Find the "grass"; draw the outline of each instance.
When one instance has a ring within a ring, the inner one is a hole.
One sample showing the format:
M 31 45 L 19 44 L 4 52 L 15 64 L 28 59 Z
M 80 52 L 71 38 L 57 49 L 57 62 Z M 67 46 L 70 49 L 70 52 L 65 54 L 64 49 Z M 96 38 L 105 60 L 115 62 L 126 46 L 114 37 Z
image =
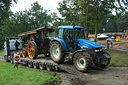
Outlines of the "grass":
M 124 67 L 128 67 L 128 55 L 127 55 L 124 53 L 119 51 L 109 50 L 108 53 L 109 53 L 111 57 L 111 61 L 109 65 L 110 66 L 117 66 Z
M 122 40 L 119 42 L 128 42 L 128 40 Z
M 50 81 L 54 80 L 52 81 L 56 80 L 59 81 L 59 80 L 58 76 L 54 77 L 53 78 L 53 74 L 41 72 L 38 72 L 40 71 L 36 69 L 32 69 L 19 65 L 19 66 L 18 70 L 17 68 L 13 68 L 14 65 L 10 63 L 5 63 L 7 62 L 0 61 L 0 85 L 41 85 L 45 83 L 50 80 Z
M 0 56 L 4 56 L 4 51 L 2 50 L 0 50 Z

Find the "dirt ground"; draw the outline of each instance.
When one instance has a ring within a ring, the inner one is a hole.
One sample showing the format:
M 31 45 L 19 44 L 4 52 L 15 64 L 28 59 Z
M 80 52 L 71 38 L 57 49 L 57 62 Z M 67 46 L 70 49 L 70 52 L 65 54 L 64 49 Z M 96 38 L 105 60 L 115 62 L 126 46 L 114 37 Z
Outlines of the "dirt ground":
M 93 67 L 90 71 L 89 73 L 81 73 L 78 75 L 74 75 L 62 72 L 57 72 L 57 73 L 61 78 L 61 85 L 128 85 L 128 67 L 109 67 L 105 69 L 101 69 Z M 120 50 L 126 52 L 124 53 L 128 53 L 128 42 L 124 42 L 122 43 L 113 43 L 113 48 L 109 48 L 115 50 Z M 106 47 L 106 43 L 99 43 L 102 45 L 105 47 Z M 3 57 L 0 57 L 0 61 L 1 59 L 3 62 Z M 53 85 L 52 83 L 51 85 Z
M 60 76 L 62 80 L 62 85 L 127 85 L 128 83 L 128 67 L 110 67 L 105 70 L 94 69 L 89 71 L 91 72 L 87 73 L 83 73 L 79 75 L 74 75 L 63 73 L 59 73 Z

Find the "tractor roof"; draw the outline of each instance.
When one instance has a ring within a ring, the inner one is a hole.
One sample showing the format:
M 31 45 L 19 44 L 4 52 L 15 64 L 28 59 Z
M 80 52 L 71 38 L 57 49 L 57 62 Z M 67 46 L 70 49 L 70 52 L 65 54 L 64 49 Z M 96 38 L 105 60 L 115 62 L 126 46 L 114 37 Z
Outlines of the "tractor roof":
M 73 26 L 58 26 L 59 29 L 73 29 Z M 74 29 L 78 29 L 85 28 L 83 26 L 74 26 Z

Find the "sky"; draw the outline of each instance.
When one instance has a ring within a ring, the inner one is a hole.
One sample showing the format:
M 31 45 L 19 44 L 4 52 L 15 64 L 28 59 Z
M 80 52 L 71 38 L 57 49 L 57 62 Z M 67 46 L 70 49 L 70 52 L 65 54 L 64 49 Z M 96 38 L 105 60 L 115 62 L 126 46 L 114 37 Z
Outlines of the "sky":
M 42 6 L 44 6 L 42 7 L 46 10 L 50 10 L 51 11 L 47 14 L 50 14 L 52 12 L 57 12 L 55 13 L 59 14 L 57 9 L 58 5 L 58 1 L 59 2 L 63 0 L 18 0 L 17 4 L 13 3 L 13 7 L 12 5 L 11 10 L 13 12 L 23 11 L 23 10 L 31 8 L 31 4 L 32 4 L 37 1 L 38 1 L 38 3 Z

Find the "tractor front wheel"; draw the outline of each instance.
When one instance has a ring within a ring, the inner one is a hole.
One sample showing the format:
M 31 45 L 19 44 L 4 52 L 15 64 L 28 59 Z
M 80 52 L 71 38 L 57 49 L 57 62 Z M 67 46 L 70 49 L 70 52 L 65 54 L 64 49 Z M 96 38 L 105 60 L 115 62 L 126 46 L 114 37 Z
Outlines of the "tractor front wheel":
M 75 54 L 74 57 L 73 62 L 77 70 L 78 70 L 82 72 L 88 72 L 92 65 L 92 63 L 90 55 L 86 52 L 79 52 Z
M 53 44 L 50 45 L 50 55 L 54 62 L 59 63 L 63 63 L 65 59 L 66 55 L 65 57 L 65 52 L 60 43 L 55 41 L 51 43 Z
M 98 67 L 103 68 L 104 68 L 110 63 L 111 59 L 110 55 L 106 52 L 102 52 L 102 54 L 97 55 L 97 58 L 93 59 L 94 64 Z
M 35 42 L 34 41 L 30 41 L 27 46 L 27 50 L 29 58 L 34 59 L 36 59 L 37 55 L 37 46 Z

